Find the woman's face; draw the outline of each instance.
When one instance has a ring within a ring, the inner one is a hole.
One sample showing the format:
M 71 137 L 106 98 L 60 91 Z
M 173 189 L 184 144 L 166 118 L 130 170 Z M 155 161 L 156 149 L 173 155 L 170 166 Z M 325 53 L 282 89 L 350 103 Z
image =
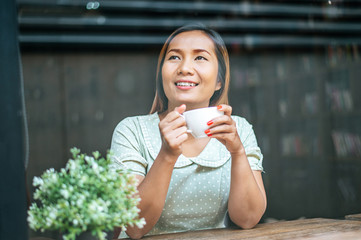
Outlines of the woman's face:
M 215 91 L 221 89 L 221 83 L 217 82 L 218 68 L 218 62 L 214 47 L 213 41 L 202 31 L 191 31 L 178 34 L 169 44 L 165 57 L 162 69 L 163 85 L 164 91 L 168 99 L 168 109 L 172 110 L 177 106 L 183 104 L 187 104 L 187 110 L 209 106 L 209 101 Z

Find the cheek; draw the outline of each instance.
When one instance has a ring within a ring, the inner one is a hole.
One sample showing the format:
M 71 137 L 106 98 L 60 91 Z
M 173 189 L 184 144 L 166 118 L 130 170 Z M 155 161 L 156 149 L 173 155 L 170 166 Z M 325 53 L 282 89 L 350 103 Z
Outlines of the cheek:
M 171 80 L 172 79 L 170 79 L 172 75 L 172 71 L 171 67 L 167 64 L 164 64 L 162 68 L 162 75 L 163 83 L 164 83 Z
M 203 68 L 203 72 L 204 72 L 210 75 L 215 76 L 217 77 L 218 73 L 218 65 L 215 61 L 211 61 L 213 62 L 210 62 L 206 64 L 201 68 Z
M 167 71 L 165 69 L 164 64 L 161 70 L 162 78 L 163 83 L 164 81 L 164 79 L 167 73 Z
M 170 83 L 172 82 L 171 79 L 172 81 L 170 70 L 169 72 L 169 67 L 165 65 L 163 65 L 162 69 L 161 73 L 162 71 L 162 83 L 164 92 L 168 99 L 168 97 L 170 89 Z
M 203 76 L 203 79 L 205 79 L 210 83 L 214 82 L 214 84 L 215 86 L 218 78 L 218 71 L 217 67 L 214 67 L 212 66 L 210 67 L 199 70 L 201 71 L 201 75 Z

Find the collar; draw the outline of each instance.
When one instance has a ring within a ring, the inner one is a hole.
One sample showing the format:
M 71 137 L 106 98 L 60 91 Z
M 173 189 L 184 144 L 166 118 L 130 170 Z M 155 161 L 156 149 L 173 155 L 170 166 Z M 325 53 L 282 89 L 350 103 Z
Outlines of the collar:
M 197 157 L 193 157 L 189 158 L 181 154 L 178 159 L 175 165 L 175 168 L 179 168 L 187 166 L 195 163 L 202 166 L 216 168 L 221 166 L 227 162 L 231 158 L 230 154 L 227 150 L 224 145 L 217 140 L 212 138 L 203 150 Z M 154 114 L 147 115 L 143 118 L 140 119 L 141 130 L 145 139 L 145 143 L 153 159 L 156 159 L 160 150 L 162 143 L 160 132 L 158 126 L 160 121 L 158 113 L 152 113 Z

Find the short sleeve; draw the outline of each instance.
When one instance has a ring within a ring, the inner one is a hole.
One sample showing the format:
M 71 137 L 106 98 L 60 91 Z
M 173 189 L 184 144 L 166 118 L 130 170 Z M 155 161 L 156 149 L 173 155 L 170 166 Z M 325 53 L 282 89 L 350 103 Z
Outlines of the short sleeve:
M 263 171 L 263 156 L 259 147 L 257 141 L 252 125 L 247 122 L 244 118 L 241 118 L 236 116 L 232 118 L 236 121 L 238 133 L 240 137 L 240 138 L 245 149 L 246 153 L 250 166 L 252 170 L 258 170 Z
M 144 146 L 143 148 L 140 139 L 141 133 L 137 127 L 136 123 L 136 119 L 134 118 L 127 118 L 120 122 L 116 127 L 113 134 L 111 145 L 111 150 L 113 154 L 112 159 L 112 167 L 117 169 L 124 168 L 129 169 L 132 173 L 140 175 L 145 176 L 148 163 L 144 157 Z

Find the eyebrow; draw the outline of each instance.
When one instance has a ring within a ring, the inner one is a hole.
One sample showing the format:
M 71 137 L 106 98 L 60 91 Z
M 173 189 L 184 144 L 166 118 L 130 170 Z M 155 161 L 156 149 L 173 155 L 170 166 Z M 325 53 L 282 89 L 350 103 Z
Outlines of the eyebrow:
M 200 52 L 205 52 L 210 55 L 212 54 L 208 51 L 204 49 L 193 49 L 193 52 L 199 53 Z M 178 53 L 183 51 L 180 49 L 171 49 L 166 53 L 173 52 L 177 52 Z

